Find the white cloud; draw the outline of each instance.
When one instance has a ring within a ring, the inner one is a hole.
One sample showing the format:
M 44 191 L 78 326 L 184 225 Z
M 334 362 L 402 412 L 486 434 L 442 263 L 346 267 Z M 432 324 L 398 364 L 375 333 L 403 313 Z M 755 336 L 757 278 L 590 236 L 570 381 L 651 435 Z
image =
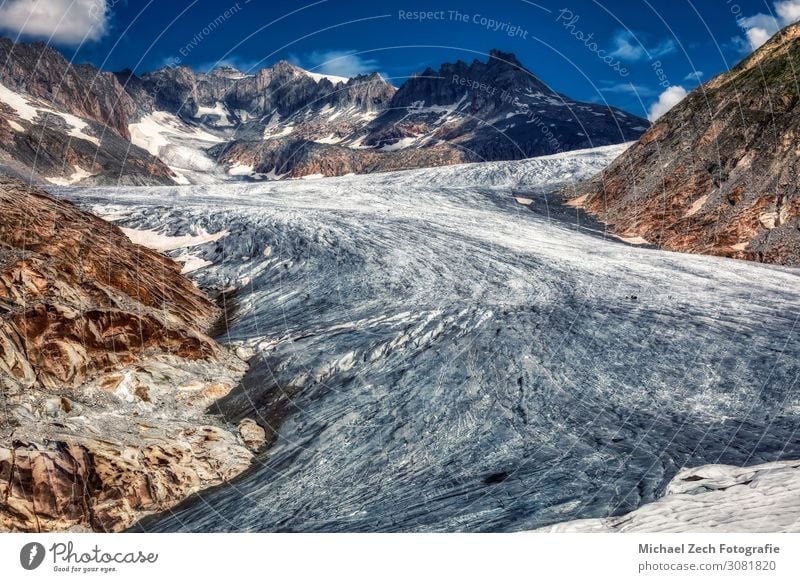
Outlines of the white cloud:
M 327 51 L 314 51 L 302 59 L 291 57 L 291 61 L 300 66 L 318 73 L 351 78 L 361 74 L 368 74 L 376 71 L 379 66 L 378 60 L 364 57 L 351 50 L 329 50 Z
M 77 45 L 86 40 L 99 40 L 107 31 L 110 10 L 106 0 L 6 0 L 0 4 L 0 30 L 22 36 L 49 39 L 58 44 Z
M 652 123 L 671 109 L 686 97 L 688 93 L 684 87 L 680 86 L 671 86 L 661 93 L 657 102 L 652 105 L 649 111 L 648 118 Z
M 738 24 L 744 30 L 747 41 L 738 43 L 745 53 L 758 49 L 783 27 L 800 21 L 800 0 L 781 0 L 773 3 L 777 17 L 761 13 L 748 17 L 740 19 Z
M 800 20 L 800 0 L 786 0 L 782 1 L 779 1 L 774 4 L 776 12 L 777 12 L 781 20 L 786 25 L 796 22 Z
M 634 95 L 637 95 L 641 97 L 648 97 L 656 95 L 658 92 L 649 87 L 632 83 L 614 83 L 606 81 L 601 81 L 600 92 L 615 93 Z
M 780 29 L 780 25 L 773 16 L 762 14 L 758 14 L 753 16 L 741 19 L 738 24 L 745 30 L 745 34 L 751 50 L 755 50 L 764 44 Z
M 633 61 L 641 60 L 645 58 L 656 58 L 674 52 L 676 47 L 674 41 L 670 39 L 664 41 L 653 47 L 646 47 L 641 40 L 628 31 L 620 30 L 613 37 L 614 49 L 608 54 L 622 60 Z
M 703 78 L 704 74 L 704 72 L 695 70 L 695 71 L 688 73 L 684 79 L 686 81 L 699 81 Z

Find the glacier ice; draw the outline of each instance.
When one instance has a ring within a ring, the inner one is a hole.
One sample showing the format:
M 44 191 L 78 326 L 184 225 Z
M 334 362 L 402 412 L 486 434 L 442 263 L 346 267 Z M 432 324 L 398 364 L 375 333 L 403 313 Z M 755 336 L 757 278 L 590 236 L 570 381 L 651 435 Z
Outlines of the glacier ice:
M 796 270 L 703 256 L 684 255 L 628 245 L 606 235 L 603 228 L 551 199 L 548 191 L 595 173 L 623 150 L 624 145 L 542 158 L 369 175 L 295 181 L 151 188 L 63 188 L 62 194 L 127 228 L 175 237 L 226 232 L 224 237 L 192 247 L 193 280 L 218 294 L 227 306 L 228 326 L 219 339 L 254 357 L 244 383 L 215 408 L 233 422 L 246 416 L 257 417 L 276 441 L 252 470 L 225 486 L 198 494 L 175 511 L 143 521 L 138 527 L 149 531 L 503 531 L 533 529 L 564 521 L 624 514 L 663 496 L 671 479 L 683 468 L 708 464 L 751 465 L 798 457 L 800 345 L 796 340 L 800 288 Z

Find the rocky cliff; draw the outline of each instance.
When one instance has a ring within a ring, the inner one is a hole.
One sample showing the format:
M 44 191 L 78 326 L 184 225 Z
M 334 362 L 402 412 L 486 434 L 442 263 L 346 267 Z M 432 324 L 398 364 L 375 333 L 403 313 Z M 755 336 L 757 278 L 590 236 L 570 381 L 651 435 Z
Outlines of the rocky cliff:
M 129 116 L 138 109 L 136 104 L 111 73 L 103 72 L 89 65 L 72 65 L 61 53 L 41 42 L 30 44 L 16 44 L 7 38 L 0 38 L 0 55 L 3 65 L 0 69 L 0 81 L 6 86 L 55 105 L 61 110 L 106 126 L 125 139 L 130 137 L 128 129 Z
M 737 67 L 700 87 L 658 121 L 642 138 L 603 173 L 565 194 L 576 204 L 605 221 L 621 236 L 645 238 L 650 243 L 669 250 L 703 253 L 796 266 L 800 264 L 800 196 L 798 191 L 800 112 L 797 72 L 800 65 L 800 25 L 795 24 L 783 30 Z
M 422 147 L 444 142 L 455 144 L 469 152 L 470 161 L 518 159 L 578 149 L 615 144 L 637 139 L 649 125 L 647 121 L 612 107 L 578 102 L 553 90 L 520 62 L 513 54 L 492 50 L 485 63 L 477 59 L 469 64 L 462 61 L 443 64 L 437 71 L 430 68 L 410 78 L 395 94 L 386 113 L 371 124 L 364 145 L 391 146 L 403 141 L 404 148 L 409 141 Z
M 225 481 L 248 467 L 258 443 L 249 424 L 245 436 L 205 415 L 206 406 L 233 389 L 247 366 L 202 332 L 216 319 L 219 310 L 181 274 L 173 261 L 130 242 L 117 227 L 15 180 L 0 177 L 0 507 L 0 530 L 42 531 L 70 529 L 121 530 L 146 513 L 166 510 L 196 490 Z
M 63 184 L 75 183 L 152 185 L 174 183 L 172 171 L 158 159 L 130 142 L 129 120 L 140 108 L 111 73 L 102 72 L 89 65 L 73 66 L 57 51 L 42 43 L 18 44 L 3 38 L 0 42 L 0 133 L 0 169 L 19 168 L 14 173 L 31 180 Z

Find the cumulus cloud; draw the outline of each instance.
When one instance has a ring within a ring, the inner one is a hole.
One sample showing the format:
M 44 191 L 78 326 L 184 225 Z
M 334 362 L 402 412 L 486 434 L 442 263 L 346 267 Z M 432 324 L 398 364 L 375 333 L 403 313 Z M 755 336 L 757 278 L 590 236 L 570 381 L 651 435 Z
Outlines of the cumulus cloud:
M 796 22 L 800 20 L 800 0 L 782 0 L 784 1 L 779 1 L 774 4 L 776 12 L 782 21 L 787 25 Z
M 739 25 L 744 29 L 748 43 L 750 50 L 754 50 L 760 47 L 768 41 L 780 28 L 778 21 L 772 16 L 764 14 L 758 14 L 753 16 L 744 18 L 739 21 Z
M 329 50 L 325 51 L 314 51 L 303 58 L 292 57 L 291 60 L 301 67 L 312 70 L 313 72 L 350 78 L 362 74 L 368 74 L 376 71 L 379 65 L 377 60 L 364 57 L 351 50 Z
M 704 72 L 695 70 L 686 75 L 687 76 L 683 79 L 686 81 L 699 81 L 703 78 L 704 74 Z
M 69 45 L 77 45 L 86 40 L 98 40 L 107 32 L 110 9 L 106 0 L 6 0 L 0 3 L 0 31 L 21 36 L 49 39 L 58 44 Z
M 655 121 L 671 109 L 686 97 L 688 93 L 684 87 L 680 86 L 671 86 L 660 94 L 658 100 L 650 108 L 648 118 L 651 122 Z
M 745 31 L 746 42 L 736 43 L 742 47 L 742 52 L 750 52 L 759 48 L 784 26 L 800 21 L 800 0 L 783 0 L 774 2 L 773 6 L 778 17 L 761 13 L 740 19 L 737 24 Z
M 655 46 L 650 47 L 646 47 L 642 41 L 630 32 L 625 30 L 620 30 L 615 35 L 613 39 L 614 47 L 610 53 L 610 55 L 622 60 L 632 61 L 636 61 L 648 58 L 656 58 L 674 52 L 676 48 L 674 41 L 670 39 L 664 41 Z

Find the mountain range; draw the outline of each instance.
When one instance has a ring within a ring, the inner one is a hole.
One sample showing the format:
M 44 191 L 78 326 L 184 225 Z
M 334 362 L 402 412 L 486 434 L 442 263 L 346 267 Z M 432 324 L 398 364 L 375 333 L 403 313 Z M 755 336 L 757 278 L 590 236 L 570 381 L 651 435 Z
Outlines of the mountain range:
M 510 54 L 492 50 L 486 62 L 451 62 L 413 76 L 397 89 L 376 72 L 348 79 L 309 72 L 284 60 L 251 74 L 224 65 L 203 74 L 186 67 L 167 67 L 137 76 L 130 69 L 115 73 L 103 72 L 90 65 L 72 65 L 57 51 L 42 43 L 20 44 L 0 38 L 0 163 L 7 173 L 61 184 L 183 184 L 227 180 L 253 180 L 342 175 L 490 160 L 511 160 L 635 140 L 649 127 L 648 121 L 615 108 L 576 101 L 551 89 Z

